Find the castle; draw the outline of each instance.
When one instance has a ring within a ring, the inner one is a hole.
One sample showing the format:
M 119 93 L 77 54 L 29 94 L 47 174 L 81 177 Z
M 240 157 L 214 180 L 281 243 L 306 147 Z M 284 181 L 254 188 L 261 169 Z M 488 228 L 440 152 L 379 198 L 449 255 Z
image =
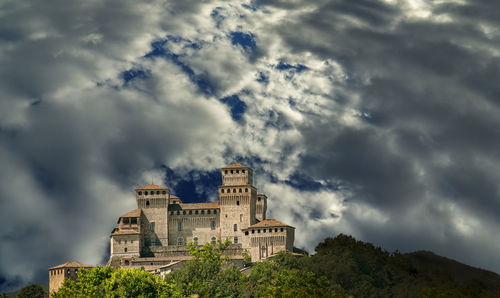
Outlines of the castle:
M 295 228 L 274 219 L 266 219 L 267 197 L 257 191 L 253 184 L 253 169 L 240 164 L 233 164 L 222 168 L 222 185 L 218 187 L 219 202 L 206 203 L 183 203 L 181 198 L 172 195 L 169 188 L 152 184 L 136 188 L 135 193 L 138 208 L 120 216 L 117 225 L 111 233 L 111 250 L 108 265 L 117 268 L 128 268 L 141 267 L 152 272 L 156 272 L 171 265 L 190 258 L 186 245 L 189 241 L 199 245 L 210 243 L 215 245 L 218 240 L 230 239 L 231 245 L 224 253 L 233 260 L 242 260 L 244 251 L 250 255 L 252 263 L 272 256 L 281 250 L 292 251 L 293 247 Z

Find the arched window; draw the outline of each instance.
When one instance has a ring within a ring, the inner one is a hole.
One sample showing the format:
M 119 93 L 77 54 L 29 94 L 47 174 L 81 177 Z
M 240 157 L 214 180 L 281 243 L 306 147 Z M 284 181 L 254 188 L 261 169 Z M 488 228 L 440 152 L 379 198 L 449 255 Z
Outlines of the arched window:
M 284 230 L 284 228 L 281 228 L 280 231 L 283 232 Z
M 204 210 L 201 210 L 201 214 L 204 215 Z
M 140 191 L 139 190 L 138 195 L 142 195 L 142 191 Z
M 261 197 L 258 197 L 258 201 L 260 202 L 261 201 Z
M 269 233 L 273 232 L 272 231 L 272 228 L 269 228 Z
M 161 191 L 156 191 L 156 195 L 157 193 L 159 196 L 160 192 Z
M 239 192 L 240 193 L 242 193 L 242 189 L 240 187 Z
M 224 189 L 221 189 L 221 193 L 224 193 Z
M 233 174 L 233 170 L 230 170 L 230 173 Z
M 198 237 L 194 237 L 194 239 L 193 240 L 196 245 L 198 245 Z
M 240 206 L 238 205 L 240 205 L 240 201 L 236 201 L 236 205 Z
M 274 232 L 278 232 L 278 228 L 275 228 Z
M 239 174 L 239 170 L 236 170 L 236 173 Z
M 180 215 L 180 211 L 177 211 L 177 215 Z
M 67 274 L 70 274 L 70 269 L 67 269 Z
M 195 215 L 198 215 L 198 210 L 196 210 L 195 213 Z
M 213 213 L 216 214 L 217 214 L 217 210 L 214 210 Z
M 245 188 L 245 192 L 248 192 L 248 188 Z
M 183 237 L 178 237 L 177 245 L 182 246 L 183 244 Z
M 183 211 L 183 215 L 186 215 L 186 211 Z
M 124 251 L 125 252 L 127 252 L 127 248 L 125 246 Z
M 228 170 L 225 170 L 225 174 L 228 174 Z
M 162 190 L 162 194 L 166 194 L 166 193 L 165 189 L 163 192 Z
M 150 201 L 148 200 L 146 200 L 146 207 L 149 207 L 150 205 Z
M 233 193 L 236 193 L 236 189 L 233 189 Z
M 242 171 L 243 175 L 245 172 L 244 168 Z
M 125 260 L 125 265 L 129 265 L 129 261 L 127 260 Z
M 212 245 L 216 245 L 216 237 L 212 237 L 211 240 Z
M 148 192 L 146 191 L 143 193 L 146 195 L 148 195 Z

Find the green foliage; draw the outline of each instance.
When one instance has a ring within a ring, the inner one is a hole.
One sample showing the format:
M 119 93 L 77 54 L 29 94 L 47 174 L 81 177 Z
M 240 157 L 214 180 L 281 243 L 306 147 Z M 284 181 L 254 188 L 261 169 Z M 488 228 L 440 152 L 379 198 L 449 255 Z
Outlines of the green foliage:
M 102 267 L 98 266 L 88 270 L 82 269 L 78 274 L 78 279 L 75 281 L 68 279 L 64 280 L 63 286 L 52 297 L 144 297 L 179 296 L 172 285 L 167 284 L 157 276 L 140 269 L 113 269 L 110 267 Z
M 16 296 L 18 297 L 23 298 L 41 298 L 45 297 L 46 293 L 45 292 L 41 286 L 36 284 L 32 284 L 25 287 L 21 289 L 20 293 Z
M 290 253 L 280 252 L 271 259 L 253 264 L 248 276 L 241 273 L 239 269 L 233 266 L 224 268 L 227 258 L 223 256 L 223 252 L 230 244 L 229 240 L 218 242 L 216 246 L 209 244 L 199 247 L 192 243 L 187 244 L 192 259 L 186 262 L 184 268 L 175 270 L 163 280 L 143 270 L 133 269 L 122 269 L 114 270 L 109 267 L 96 267 L 90 270 L 81 270 L 76 281 L 68 279 L 54 296 L 59 297 L 251 297 L 346 297 L 350 296 L 359 297 L 500 297 L 500 277 L 492 273 L 469 267 L 427 252 L 404 254 L 397 252 L 392 255 L 369 243 L 358 241 L 350 236 L 340 235 L 334 238 L 328 238 L 317 246 L 315 255 L 298 258 Z

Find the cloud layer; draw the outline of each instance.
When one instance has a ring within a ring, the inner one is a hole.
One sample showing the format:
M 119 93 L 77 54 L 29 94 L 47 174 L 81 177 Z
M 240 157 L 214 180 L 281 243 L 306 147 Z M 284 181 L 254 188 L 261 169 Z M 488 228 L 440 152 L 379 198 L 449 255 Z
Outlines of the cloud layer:
M 134 208 L 133 187 L 151 180 L 162 181 L 187 201 L 215 199 L 213 189 L 219 183 L 217 169 L 236 160 L 254 167 L 257 187 L 269 196 L 269 215 L 297 227 L 296 246 L 312 250 L 322 238 L 344 232 L 391 250 L 409 251 L 425 249 L 474 265 L 500 272 L 498 222 L 496 216 L 500 210 L 499 98 L 500 88 L 496 83 L 500 78 L 498 4 L 492 1 L 277 1 L 111 1 L 22 1 L 0 3 L 0 199 L 1 205 L 0 290 L 8 290 L 30 282 L 46 279 L 46 268 L 70 259 L 92 264 L 99 263 L 106 254 L 109 233 L 119 215 Z

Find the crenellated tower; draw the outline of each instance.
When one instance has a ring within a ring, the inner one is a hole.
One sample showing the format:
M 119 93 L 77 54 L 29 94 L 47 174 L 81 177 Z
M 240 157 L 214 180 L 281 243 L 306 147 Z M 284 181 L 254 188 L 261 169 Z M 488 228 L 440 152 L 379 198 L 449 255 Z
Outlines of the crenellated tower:
M 221 231 L 221 238 L 224 239 L 229 237 L 233 243 L 237 243 L 241 241 L 243 234 L 242 229 L 246 228 L 256 223 L 256 209 L 257 191 L 253 184 L 253 170 L 241 164 L 233 164 L 226 167 L 222 168 L 222 184 L 219 188 L 219 204 L 221 215 L 220 223 Z
M 148 185 L 136 188 L 136 197 L 138 208 L 142 210 L 143 216 L 141 220 L 141 229 L 143 232 L 143 247 L 154 246 L 168 246 L 168 229 L 167 225 L 168 221 L 168 207 L 170 199 L 170 190 L 169 188 L 153 184 Z

